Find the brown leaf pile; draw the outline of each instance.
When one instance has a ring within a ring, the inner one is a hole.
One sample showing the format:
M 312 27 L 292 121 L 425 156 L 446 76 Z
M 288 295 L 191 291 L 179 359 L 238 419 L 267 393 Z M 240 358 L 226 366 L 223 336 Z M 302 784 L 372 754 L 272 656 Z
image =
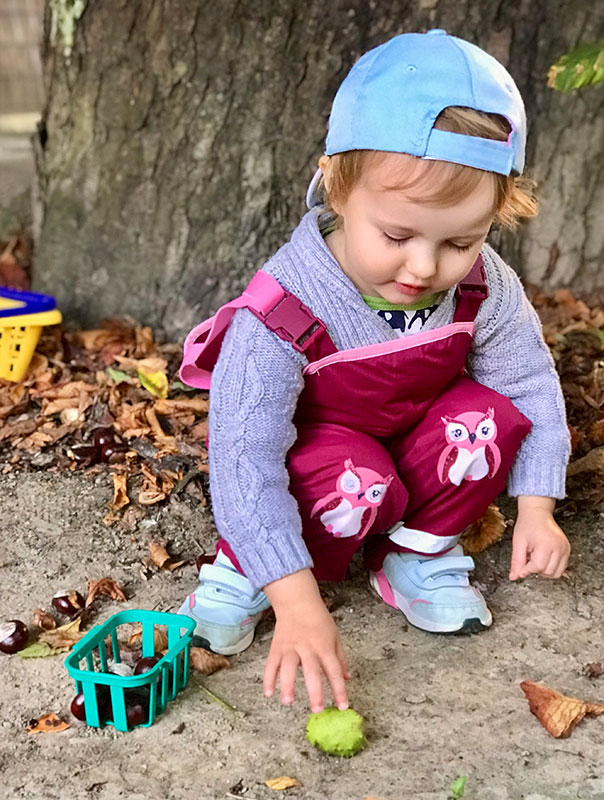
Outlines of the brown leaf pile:
M 109 468 L 113 473 L 114 493 L 105 522 L 110 524 L 125 517 L 125 506 L 135 505 L 130 517 L 140 517 L 138 510 L 162 502 L 174 491 L 185 491 L 205 504 L 205 498 L 196 481 L 207 472 L 206 438 L 208 401 L 206 393 L 191 393 L 176 379 L 182 351 L 180 344 L 155 344 L 151 329 L 123 319 L 106 320 L 96 330 L 65 332 L 60 325 L 45 329 L 36 353 L 24 380 L 17 384 L 0 379 L 0 471 L 5 472 L 26 468 L 43 468 L 55 471 L 85 469 L 93 473 Z M 112 429 L 119 446 L 115 456 L 83 458 L 81 452 L 92 447 L 94 429 Z
M 529 294 L 543 325 L 546 341 L 550 347 L 563 388 L 573 448 L 568 474 L 568 499 L 566 506 L 573 510 L 586 503 L 596 504 L 604 499 L 604 306 L 577 299 L 568 289 L 560 289 L 547 296 L 531 285 Z
M 581 700 L 563 695 L 545 686 L 527 680 L 522 682 L 520 686 L 529 701 L 530 710 L 551 735 L 556 738 L 565 738 L 569 736 L 586 714 L 597 715 L 604 714 L 604 704 L 588 703 Z

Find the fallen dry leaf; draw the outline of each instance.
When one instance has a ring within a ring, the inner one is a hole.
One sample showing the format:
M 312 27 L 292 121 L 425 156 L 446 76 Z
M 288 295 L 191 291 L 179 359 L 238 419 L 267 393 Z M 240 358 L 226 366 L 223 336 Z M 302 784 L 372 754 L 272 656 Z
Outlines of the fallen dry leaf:
M 604 446 L 593 448 L 587 455 L 570 464 L 567 470 L 567 475 L 572 476 L 585 472 L 604 472 Z
M 523 681 L 520 685 L 529 702 L 530 710 L 551 735 L 556 738 L 567 738 L 576 726 L 583 718 L 587 714 L 599 715 L 604 713 L 604 704 L 587 703 L 581 700 L 563 695 L 545 686 L 529 681 Z
M 38 641 L 43 642 L 54 648 L 71 647 L 86 634 L 80 631 L 81 617 L 78 617 L 64 625 L 51 630 L 46 630 L 38 636 Z
M 487 509 L 484 515 L 466 529 L 462 535 L 461 542 L 465 553 L 469 555 L 473 555 L 481 552 L 491 545 L 500 540 L 505 532 L 506 526 L 505 518 L 496 505 L 492 504 Z
M 112 511 L 117 511 L 129 504 L 130 500 L 127 493 L 127 476 L 124 474 L 120 474 L 113 472 L 112 475 L 114 494 L 111 502 L 107 507 Z
M 120 584 L 110 577 L 106 577 L 93 581 L 88 581 L 88 590 L 85 607 L 89 607 L 94 600 L 99 595 L 104 595 L 121 602 L 125 602 L 126 598 L 125 594 Z
M 151 559 L 156 566 L 162 568 L 167 561 L 170 561 L 170 556 L 163 544 L 159 542 L 152 541 L 148 543 L 151 555 Z
M 173 571 L 187 562 L 183 560 L 177 562 L 173 562 L 171 557 L 163 544 L 164 543 L 152 541 L 149 544 L 152 562 L 161 569 Z
M 154 628 L 154 649 L 156 653 L 163 653 L 167 652 L 168 646 L 168 637 L 164 630 L 163 630 L 156 625 Z M 131 634 L 127 643 L 128 647 L 137 647 L 141 645 L 142 639 L 142 625 L 138 630 Z
M 285 776 L 281 776 L 281 777 L 265 781 L 265 784 L 270 788 L 274 790 L 282 791 L 286 790 L 290 788 L 302 786 L 302 785 L 297 779 Z
M 31 720 L 27 727 L 28 733 L 33 734 L 44 732 L 58 732 L 70 728 L 70 725 L 62 720 L 55 713 L 50 713 L 42 716 L 36 720 Z
M 52 630 L 56 628 L 56 621 L 49 613 L 40 608 L 36 608 L 33 613 L 33 625 L 44 630 Z
M 204 674 L 209 675 L 221 669 L 231 667 L 229 660 L 223 655 L 213 653 L 201 647 L 191 647 L 190 656 L 190 661 L 192 668 Z
M 590 678 L 594 678 L 601 677 L 604 673 L 604 664 L 601 662 L 592 662 L 584 665 L 584 672 L 586 676 Z

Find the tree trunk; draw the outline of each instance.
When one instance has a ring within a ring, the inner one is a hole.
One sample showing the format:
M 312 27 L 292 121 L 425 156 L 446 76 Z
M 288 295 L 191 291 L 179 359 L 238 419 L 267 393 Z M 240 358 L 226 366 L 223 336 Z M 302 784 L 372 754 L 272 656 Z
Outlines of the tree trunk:
M 88 2 L 76 23 L 71 54 L 65 36 L 50 34 L 57 21 L 47 9 L 43 58 L 47 98 L 37 151 L 38 199 L 36 210 L 36 286 L 55 295 L 66 317 L 86 325 L 107 315 L 128 314 L 176 338 L 240 290 L 258 267 L 287 237 L 304 211 L 304 192 L 323 147 L 330 104 L 337 87 L 358 55 L 398 32 L 439 27 L 481 45 L 508 66 L 524 95 L 529 116 L 528 166 L 541 184 L 542 215 L 513 235 L 494 234 L 503 254 L 528 279 L 544 285 L 570 284 L 586 291 L 603 285 L 604 219 L 604 86 L 565 96 L 546 88 L 546 71 L 559 55 L 578 43 L 604 37 L 604 15 L 588 0 L 502 0 L 498 2 L 430 0 L 369 2 L 365 0 L 267 0 L 249 4 L 233 0 L 99 0 Z

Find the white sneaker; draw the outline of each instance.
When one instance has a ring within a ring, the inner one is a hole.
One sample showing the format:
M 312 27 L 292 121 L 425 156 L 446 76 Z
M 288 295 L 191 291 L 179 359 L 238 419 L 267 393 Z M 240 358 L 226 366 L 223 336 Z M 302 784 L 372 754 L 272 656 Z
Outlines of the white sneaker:
M 464 555 L 460 544 L 444 555 L 435 557 L 405 552 L 392 552 L 385 557 L 381 571 L 370 573 L 370 583 L 379 596 L 388 604 L 400 610 L 411 624 L 425 631 L 443 633 L 477 633 L 492 625 L 492 616 L 481 593 L 469 583 L 468 572 L 475 567 L 473 559 Z
M 270 602 L 264 593 L 254 589 L 247 578 L 237 571 L 228 557 L 219 551 L 213 564 L 204 564 L 199 571 L 200 584 L 187 598 L 178 612 L 192 618 L 198 623 L 193 636 L 202 640 L 202 644 L 214 652 L 226 655 L 232 655 L 243 651 L 252 643 L 257 625 L 264 613 L 270 606 Z

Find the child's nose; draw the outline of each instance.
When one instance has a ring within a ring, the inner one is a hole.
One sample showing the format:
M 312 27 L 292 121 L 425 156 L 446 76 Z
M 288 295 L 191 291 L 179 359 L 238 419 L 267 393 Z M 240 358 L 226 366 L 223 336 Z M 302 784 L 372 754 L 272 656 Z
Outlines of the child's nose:
M 421 281 L 424 281 L 434 276 L 437 269 L 437 259 L 436 255 L 431 249 L 423 248 L 418 248 L 410 253 L 405 265 L 415 278 Z

